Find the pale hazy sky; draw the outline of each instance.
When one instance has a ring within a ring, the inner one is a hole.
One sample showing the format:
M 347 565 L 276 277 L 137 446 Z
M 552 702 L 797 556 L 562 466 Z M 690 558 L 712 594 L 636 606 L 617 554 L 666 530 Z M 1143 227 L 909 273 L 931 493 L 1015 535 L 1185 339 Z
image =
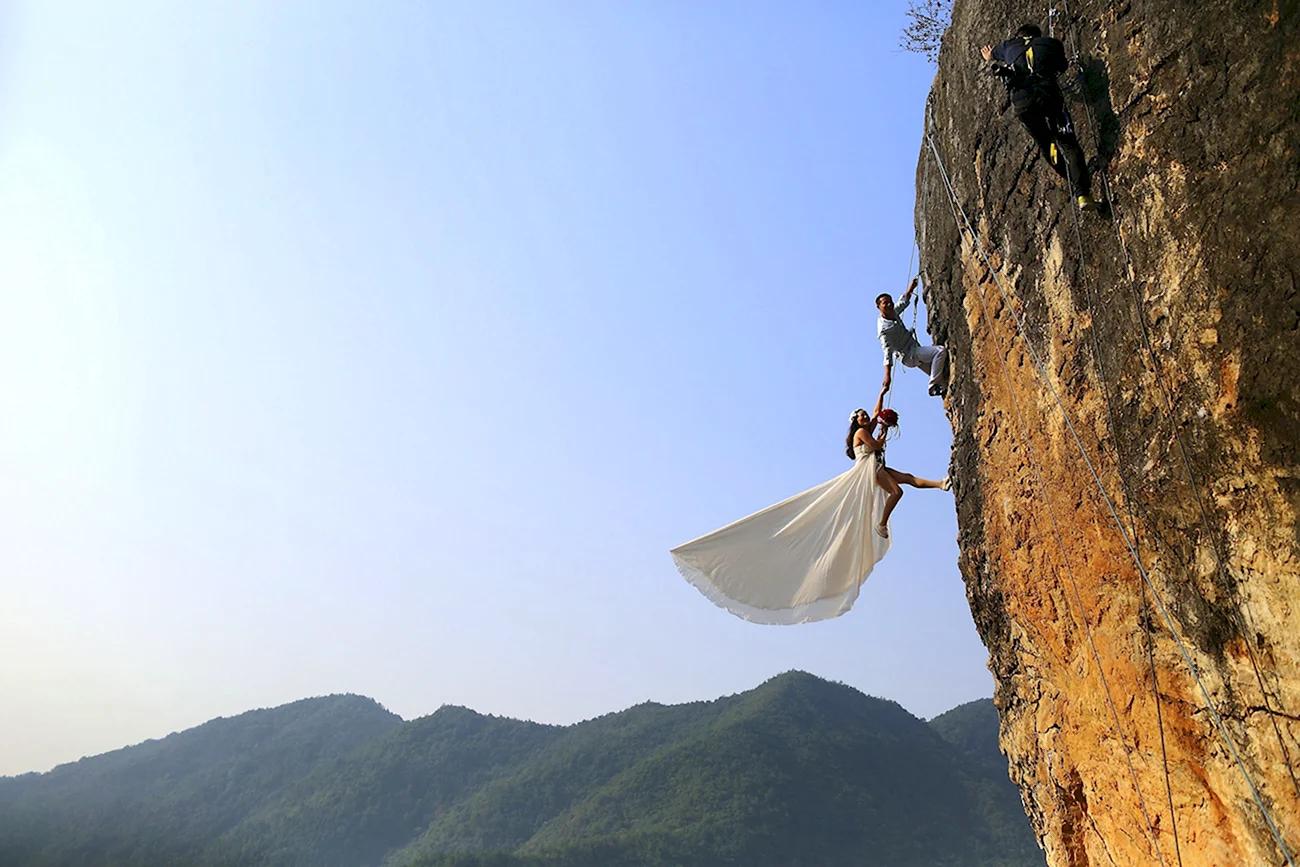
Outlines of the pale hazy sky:
M 933 69 L 896 47 L 905 2 L 364 2 L 39 3 L 0 6 L 0 774 L 36 770 L 249 709 L 332 692 L 362 692 L 410 719 L 448 703 L 549 722 L 570 722 L 649 699 L 678 703 L 742 690 L 792 667 L 840 680 L 928 717 L 993 690 L 958 575 L 951 495 L 909 490 L 894 520 L 895 545 L 846 617 L 787 629 L 748 624 L 713 606 L 676 574 L 667 549 L 848 469 L 842 446 L 850 409 L 872 401 L 882 373 L 871 297 L 906 283 L 921 115 Z M 895 399 L 905 435 L 890 450 L 891 464 L 936 478 L 947 472 L 949 426 L 919 373 L 904 372 Z

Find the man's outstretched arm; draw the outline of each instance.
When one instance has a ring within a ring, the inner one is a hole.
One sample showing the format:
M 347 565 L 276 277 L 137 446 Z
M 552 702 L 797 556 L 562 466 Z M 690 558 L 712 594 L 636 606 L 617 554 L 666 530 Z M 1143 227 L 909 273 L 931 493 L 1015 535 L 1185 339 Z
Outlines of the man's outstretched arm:
M 981 55 L 986 64 L 986 70 L 990 73 L 1001 78 L 1013 78 L 1017 74 L 1013 65 L 1002 58 L 999 50 L 1001 46 L 995 47 L 991 45 L 986 45 L 981 48 Z
M 895 307 L 895 315 L 900 314 L 912 303 L 914 296 L 914 291 L 918 285 L 919 277 L 914 277 L 909 284 L 907 288 L 900 297 L 899 302 Z

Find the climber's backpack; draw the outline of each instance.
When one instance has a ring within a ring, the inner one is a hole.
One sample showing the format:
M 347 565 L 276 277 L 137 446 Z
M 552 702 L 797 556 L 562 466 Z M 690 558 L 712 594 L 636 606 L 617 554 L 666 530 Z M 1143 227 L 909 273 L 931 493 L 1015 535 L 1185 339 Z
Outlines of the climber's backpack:
M 1068 63 L 1062 43 L 1054 38 L 1041 36 L 1032 38 L 1019 38 L 1008 40 L 998 46 L 995 56 L 1009 68 L 1003 75 L 1011 92 L 1012 103 L 1017 114 L 1057 97 L 1060 93 L 1056 83 L 1056 77 L 1068 69 Z

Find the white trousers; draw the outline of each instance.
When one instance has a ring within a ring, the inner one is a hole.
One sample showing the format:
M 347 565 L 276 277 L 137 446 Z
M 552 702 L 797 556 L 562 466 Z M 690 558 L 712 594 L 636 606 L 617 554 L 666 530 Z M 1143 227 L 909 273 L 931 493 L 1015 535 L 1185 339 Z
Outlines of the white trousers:
M 943 346 L 921 346 L 917 345 L 910 351 L 900 356 L 901 363 L 905 366 L 923 370 L 930 376 L 930 386 L 946 387 L 947 373 L 947 349 Z

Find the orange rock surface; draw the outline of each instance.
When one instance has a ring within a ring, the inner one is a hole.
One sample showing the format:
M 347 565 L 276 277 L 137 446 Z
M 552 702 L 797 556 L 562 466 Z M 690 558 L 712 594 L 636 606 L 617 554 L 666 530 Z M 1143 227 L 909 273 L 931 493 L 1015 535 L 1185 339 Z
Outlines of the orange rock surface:
M 1300 854 L 1300 342 L 1300 6 L 1272 3 L 1083 2 L 1057 6 L 1056 31 L 1083 68 L 1064 77 L 1084 152 L 1106 173 L 1113 214 L 1076 214 L 1064 183 L 1041 160 L 1009 109 L 1003 86 L 981 71 L 977 49 L 1044 15 L 1043 5 L 958 0 L 931 95 L 931 130 L 957 202 L 927 148 L 918 167 L 917 227 L 932 336 L 950 347 L 954 369 L 946 403 L 952 423 L 962 571 L 976 624 L 989 651 L 1009 768 L 1052 865 L 1279 865 Z

